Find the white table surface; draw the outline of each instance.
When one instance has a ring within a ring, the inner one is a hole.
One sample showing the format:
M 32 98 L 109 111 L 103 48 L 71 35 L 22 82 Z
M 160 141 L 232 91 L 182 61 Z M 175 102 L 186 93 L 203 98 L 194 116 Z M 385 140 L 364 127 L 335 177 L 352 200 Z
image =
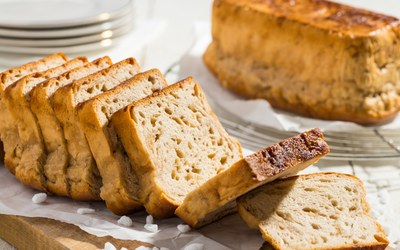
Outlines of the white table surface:
M 194 21 L 209 21 L 212 3 L 210 0 L 151 0 L 143 1 L 135 0 L 135 13 L 137 22 L 151 20 L 166 21 L 165 26 L 159 34 L 141 49 L 131 54 L 125 50 L 120 53 L 126 57 L 132 56 L 138 59 L 142 69 L 159 68 L 163 73 L 172 64 L 178 61 L 181 56 L 190 48 L 194 41 L 193 28 Z M 388 228 L 391 226 L 390 232 L 397 235 L 397 240 L 399 240 L 400 230 L 399 226 L 400 212 L 400 160 L 395 160 L 390 162 L 322 162 L 318 165 L 322 171 L 333 171 L 354 174 L 361 178 L 365 182 L 368 192 L 373 196 L 377 196 L 379 201 L 379 196 L 387 192 L 379 190 L 387 190 L 388 195 L 383 202 L 378 202 L 377 206 L 379 206 L 383 215 L 380 215 L 380 220 L 384 220 Z M 0 239 L 0 249 L 13 249 L 13 248 Z M 390 3 L 394 1 L 383 1 L 379 4 L 387 4 L 386 8 L 390 9 Z M 167 78 L 170 82 L 177 80 L 173 74 Z M 107 51 L 103 51 L 97 55 L 100 56 L 107 54 Z M 0 70 L 6 69 L 0 65 Z M 361 3 L 359 0 L 353 4 Z M 397 242 L 398 246 L 400 249 L 400 242 Z

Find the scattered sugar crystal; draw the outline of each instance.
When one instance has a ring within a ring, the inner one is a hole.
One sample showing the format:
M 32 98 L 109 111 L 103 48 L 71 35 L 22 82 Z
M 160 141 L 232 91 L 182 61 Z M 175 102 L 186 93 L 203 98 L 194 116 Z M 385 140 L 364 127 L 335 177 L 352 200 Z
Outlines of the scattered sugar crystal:
M 148 215 L 146 218 L 146 224 L 153 224 L 154 220 L 152 215 Z
M 94 213 L 95 211 L 94 209 L 88 208 L 78 208 L 77 211 L 77 213 L 82 215 L 83 214 L 87 214 Z
M 104 246 L 104 250 L 117 250 L 115 246 L 111 243 L 110 242 L 106 242 Z
M 151 232 L 154 232 L 155 233 L 159 231 L 158 229 L 158 225 L 156 224 L 145 224 L 144 227 L 145 229 Z
M 194 243 L 187 245 L 182 249 L 185 250 L 202 250 L 204 249 L 204 245 L 199 243 Z
M 45 202 L 47 198 L 47 194 L 45 193 L 39 193 L 35 194 L 32 198 L 32 202 L 36 204 L 37 204 Z
M 186 233 L 190 231 L 190 226 L 188 225 L 183 224 L 179 224 L 177 227 L 178 230 L 182 233 Z
M 118 221 L 117 220 L 118 224 L 126 227 L 131 227 L 133 224 L 132 219 L 127 216 L 122 216 Z

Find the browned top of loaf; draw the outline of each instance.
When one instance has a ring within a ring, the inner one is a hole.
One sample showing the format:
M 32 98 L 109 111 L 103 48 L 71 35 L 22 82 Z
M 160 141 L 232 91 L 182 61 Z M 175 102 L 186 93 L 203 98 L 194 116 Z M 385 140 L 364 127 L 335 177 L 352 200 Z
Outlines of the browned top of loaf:
M 242 7 L 245 9 L 251 9 L 263 13 L 290 20 L 296 21 L 328 31 L 350 36 L 369 36 L 377 34 L 380 31 L 400 26 L 400 22 L 397 18 L 345 5 L 324 0 L 216 0 L 216 6 L 222 3 L 226 3 Z
M 305 162 L 314 158 L 325 155 L 330 151 L 329 147 L 325 141 L 322 131 L 318 128 L 316 128 L 287 139 L 263 149 L 251 155 L 244 158 L 247 163 L 258 181 L 261 181 L 276 174 L 284 171 L 292 166 L 297 162 Z

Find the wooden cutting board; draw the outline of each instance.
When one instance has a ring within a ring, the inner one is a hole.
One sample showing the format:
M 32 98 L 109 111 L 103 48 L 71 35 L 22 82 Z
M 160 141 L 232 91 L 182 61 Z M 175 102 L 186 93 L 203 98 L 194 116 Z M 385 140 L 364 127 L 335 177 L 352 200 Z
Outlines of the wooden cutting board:
M 103 249 L 106 242 L 110 242 L 118 249 L 124 247 L 128 249 L 134 249 L 140 246 L 151 246 L 150 244 L 137 241 L 125 240 L 119 240 L 110 236 L 102 237 L 97 237 L 85 232 L 76 226 L 54 220 L 42 218 L 33 218 L 8 215 L 0 215 L 0 238 L 6 241 L 20 250 L 47 249 L 57 250 L 74 249 L 79 250 L 83 249 L 87 250 L 98 249 Z

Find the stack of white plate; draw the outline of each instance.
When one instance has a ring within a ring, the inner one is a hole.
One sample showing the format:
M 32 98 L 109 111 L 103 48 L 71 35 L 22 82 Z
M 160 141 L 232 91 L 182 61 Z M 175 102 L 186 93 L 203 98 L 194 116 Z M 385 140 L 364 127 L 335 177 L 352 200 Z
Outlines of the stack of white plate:
M 31 54 L 47 54 L 59 51 L 66 53 L 79 53 L 109 47 L 117 42 L 121 37 L 129 32 L 132 27 L 133 20 L 133 15 L 132 0 L 2 0 L 0 3 L 0 52 Z

